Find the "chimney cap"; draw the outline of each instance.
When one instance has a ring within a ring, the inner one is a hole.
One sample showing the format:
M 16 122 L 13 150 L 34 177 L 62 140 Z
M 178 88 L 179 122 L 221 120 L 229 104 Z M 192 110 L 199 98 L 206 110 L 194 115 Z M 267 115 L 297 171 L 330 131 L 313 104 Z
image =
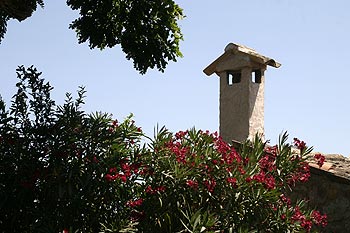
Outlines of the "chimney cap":
M 277 68 L 278 68 L 282 65 L 276 61 L 275 60 L 265 56 L 261 55 L 255 51 L 255 50 L 245 46 L 233 43 L 229 43 L 225 48 L 224 53 L 208 66 L 203 70 L 204 73 L 209 76 L 216 72 L 216 67 L 218 63 L 219 63 L 226 58 L 231 55 L 240 53 L 248 55 L 252 60 L 258 63 L 271 66 Z

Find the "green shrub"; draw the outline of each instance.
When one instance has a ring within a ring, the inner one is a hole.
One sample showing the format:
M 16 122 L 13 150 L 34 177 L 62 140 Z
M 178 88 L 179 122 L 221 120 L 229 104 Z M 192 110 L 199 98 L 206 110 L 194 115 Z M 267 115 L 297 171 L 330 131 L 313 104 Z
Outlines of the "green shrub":
M 292 153 L 292 145 L 287 143 L 287 134 L 282 135 L 278 146 L 269 147 L 256 136 L 255 141 L 233 146 L 224 142 L 218 134 L 193 129 L 173 134 L 163 127 L 158 131 L 153 139 L 146 137 L 130 116 L 120 123 L 109 115 L 100 113 L 87 114 L 80 108 L 84 103 L 84 88 L 80 88 L 76 100 L 68 93 L 64 105 L 57 105 L 50 97 L 51 86 L 40 78 L 41 74 L 34 68 L 18 67 L 17 72 L 19 82 L 9 110 L 6 109 L 4 101 L 0 99 L 0 232 L 310 232 L 315 226 L 323 226 L 327 225 L 326 216 L 306 208 L 303 201 L 292 203 L 285 194 L 288 189 L 292 189 L 296 183 L 306 181 L 310 175 L 309 167 L 305 160 L 311 150 L 302 141 L 295 139 L 293 144 L 300 149 L 300 154 Z M 317 154 L 318 159 L 322 164 L 323 157 Z

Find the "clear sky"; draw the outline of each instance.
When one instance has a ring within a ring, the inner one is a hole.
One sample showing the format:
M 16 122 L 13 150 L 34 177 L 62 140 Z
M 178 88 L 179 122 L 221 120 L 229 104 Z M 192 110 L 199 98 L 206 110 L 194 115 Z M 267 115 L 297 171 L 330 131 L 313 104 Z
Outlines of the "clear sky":
M 20 23 L 14 20 L 9 22 L 8 31 L 0 47 L 0 93 L 9 105 L 11 96 L 15 93 L 16 76 L 15 70 L 18 65 L 34 65 L 43 73 L 43 77 L 55 87 L 53 97 L 58 103 L 62 103 L 66 92 L 74 93 L 80 85 L 85 86 L 87 91 L 85 110 L 89 112 L 100 111 L 112 113 L 115 118 L 123 119 L 130 113 L 134 113 L 136 122 L 149 135 L 153 135 L 153 130 L 156 125 L 164 125 L 172 131 L 183 130 L 193 127 L 213 131 L 218 130 L 219 102 L 218 80 L 215 75 L 208 77 L 201 71 L 222 53 L 225 46 L 230 42 L 242 44 L 255 49 L 261 54 L 275 59 L 283 65 L 278 69 L 269 67 L 266 73 L 265 106 L 265 137 L 275 144 L 281 131 L 288 131 L 291 139 L 297 137 L 314 146 L 315 150 L 327 153 L 338 153 L 348 156 L 350 152 L 350 103 L 349 79 L 350 55 L 350 1 L 346 0 L 331 1 L 327 0 L 203 0 L 199 1 L 177 0 L 187 17 L 179 23 L 185 36 L 180 48 L 185 57 L 169 65 L 165 72 L 151 71 L 142 77 L 134 70 L 132 62 L 126 59 L 119 46 L 102 51 L 89 49 L 87 44 L 78 44 L 74 31 L 68 29 L 68 25 L 78 15 L 62 1 L 46 1 L 45 8 L 37 10 L 32 17 Z

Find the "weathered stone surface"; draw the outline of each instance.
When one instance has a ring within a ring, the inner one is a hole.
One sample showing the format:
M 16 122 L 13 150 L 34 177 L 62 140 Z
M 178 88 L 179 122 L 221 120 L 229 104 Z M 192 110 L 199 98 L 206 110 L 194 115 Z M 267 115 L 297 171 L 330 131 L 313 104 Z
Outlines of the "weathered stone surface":
M 350 171 L 350 164 L 349 159 L 339 155 L 325 155 L 327 163 L 331 163 L 332 165 L 328 171 L 325 169 L 315 167 L 311 167 L 311 176 L 308 182 L 299 184 L 295 188 L 291 195 L 292 199 L 296 199 L 296 198 L 308 200 L 308 205 L 319 210 L 328 215 L 328 225 L 324 231 L 325 232 L 349 232 L 350 226 L 350 179 L 348 175 L 343 175 Z
M 220 134 L 225 141 L 231 142 L 231 140 L 242 141 L 254 138 L 256 134 L 264 135 L 264 85 L 265 81 L 264 74 L 267 66 L 272 66 L 277 68 L 281 65 L 273 59 L 260 55 L 254 50 L 244 46 L 231 43 L 226 46 L 224 53 L 207 67 L 203 71 L 208 75 L 215 73 L 220 77 Z

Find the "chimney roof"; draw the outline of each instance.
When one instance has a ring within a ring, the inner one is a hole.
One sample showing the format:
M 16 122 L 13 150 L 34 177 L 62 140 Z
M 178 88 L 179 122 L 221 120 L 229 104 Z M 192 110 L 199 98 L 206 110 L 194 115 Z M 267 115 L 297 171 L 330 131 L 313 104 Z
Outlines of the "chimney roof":
M 236 54 L 241 53 L 246 54 L 254 61 L 261 64 L 268 65 L 273 67 L 278 68 L 282 65 L 276 61 L 275 60 L 265 56 L 258 54 L 255 50 L 245 46 L 237 44 L 231 43 L 229 43 L 225 48 L 225 52 L 213 62 L 203 70 L 204 73 L 209 76 L 216 72 L 216 67 L 218 63 L 219 63 L 229 56 L 233 54 Z

